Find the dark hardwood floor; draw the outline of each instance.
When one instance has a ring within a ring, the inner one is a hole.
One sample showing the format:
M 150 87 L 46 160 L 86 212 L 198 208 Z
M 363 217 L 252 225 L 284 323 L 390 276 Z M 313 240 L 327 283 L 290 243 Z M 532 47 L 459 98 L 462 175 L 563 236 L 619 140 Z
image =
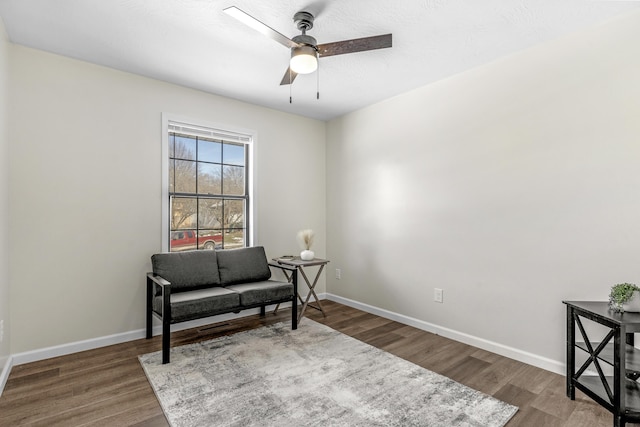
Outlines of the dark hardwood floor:
M 507 402 L 519 406 L 520 410 L 507 426 L 562 427 L 613 426 L 612 415 L 578 391 L 575 402 L 565 397 L 565 377 L 538 368 L 330 301 L 322 301 L 328 317 L 312 309 L 307 310 L 308 317 L 325 324 L 339 331 Z M 149 340 L 139 340 L 18 366 L 14 366 L 0 400 L 0 426 L 169 426 L 138 361 L 137 355 L 160 350 L 160 336 Z M 269 314 L 264 318 L 256 316 L 173 333 L 172 346 L 205 340 L 281 321 L 289 321 L 290 310 L 281 310 L 277 315 Z

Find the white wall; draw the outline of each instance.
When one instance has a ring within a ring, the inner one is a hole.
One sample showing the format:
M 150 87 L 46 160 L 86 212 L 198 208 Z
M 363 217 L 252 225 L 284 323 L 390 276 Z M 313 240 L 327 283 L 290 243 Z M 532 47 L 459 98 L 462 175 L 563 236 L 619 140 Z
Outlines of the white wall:
M 549 43 L 419 89 L 331 121 L 327 133 L 327 242 L 331 267 L 342 269 L 342 281 L 327 273 L 328 292 L 564 364 L 564 300 L 606 300 L 611 285 L 626 281 L 640 283 L 640 53 L 640 13 L 635 13 L 613 23 Z M 432 302 L 435 287 L 444 289 L 444 304 Z
M 141 329 L 144 325 L 144 274 L 150 270 L 150 255 L 161 250 L 161 112 L 257 131 L 257 172 L 258 186 L 257 243 L 266 247 L 269 257 L 298 251 L 295 235 L 300 228 L 313 228 L 317 233 L 317 255 L 325 256 L 325 123 L 247 104 L 19 46 L 11 46 L 11 87 L 10 249 L 12 254 L 11 287 L 11 350 L 13 354 Z M 324 292 L 324 282 L 318 286 Z
M 8 113 L 9 109 L 8 102 L 9 41 L 5 31 L 4 24 L 0 18 L 0 320 L 3 324 L 2 338 L 0 342 L 0 391 L 3 387 L 3 378 L 1 374 L 9 359 L 10 354 L 9 299 L 9 245 L 8 241 L 9 223 L 9 160 Z

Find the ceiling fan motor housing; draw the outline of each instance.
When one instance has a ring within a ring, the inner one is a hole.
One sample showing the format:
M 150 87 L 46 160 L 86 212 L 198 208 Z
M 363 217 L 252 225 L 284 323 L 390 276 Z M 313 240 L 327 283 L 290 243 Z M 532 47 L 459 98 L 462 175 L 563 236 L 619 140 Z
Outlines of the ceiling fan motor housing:
M 293 19 L 296 24 L 298 29 L 304 33 L 309 30 L 313 28 L 314 17 L 311 13 L 303 11 L 295 13 Z
M 297 43 L 303 45 L 307 45 L 311 46 L 315 48 L 317 44 L 317 42 L 315 38 L 311 36 L 307 35 L 298 35 L 294 37 L 293 36 L 292 40 Z

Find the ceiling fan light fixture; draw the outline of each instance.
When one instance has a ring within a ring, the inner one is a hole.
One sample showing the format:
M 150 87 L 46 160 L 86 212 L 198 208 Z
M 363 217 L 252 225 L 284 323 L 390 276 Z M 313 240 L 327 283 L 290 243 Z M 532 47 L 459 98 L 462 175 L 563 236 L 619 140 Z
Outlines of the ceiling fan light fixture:
M 291 70 L 298 74 L 308 74 L 316 71 L 318 64 L 317 50 L 312 46 L 307 45 L 291 48 L 291 55 L 290 66 Z

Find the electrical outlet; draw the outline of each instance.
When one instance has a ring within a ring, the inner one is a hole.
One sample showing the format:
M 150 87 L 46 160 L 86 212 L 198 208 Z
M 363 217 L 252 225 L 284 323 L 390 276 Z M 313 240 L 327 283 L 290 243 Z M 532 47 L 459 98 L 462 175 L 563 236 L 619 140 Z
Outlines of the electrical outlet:
M 335 278 L 339 280 L 341 279 L 341 271 L 340 269 L 336 269 L 335 272 Z
M 443 303 L 443 290 L 439 288 L 434 288 L 434 301 L 439 303 Z

